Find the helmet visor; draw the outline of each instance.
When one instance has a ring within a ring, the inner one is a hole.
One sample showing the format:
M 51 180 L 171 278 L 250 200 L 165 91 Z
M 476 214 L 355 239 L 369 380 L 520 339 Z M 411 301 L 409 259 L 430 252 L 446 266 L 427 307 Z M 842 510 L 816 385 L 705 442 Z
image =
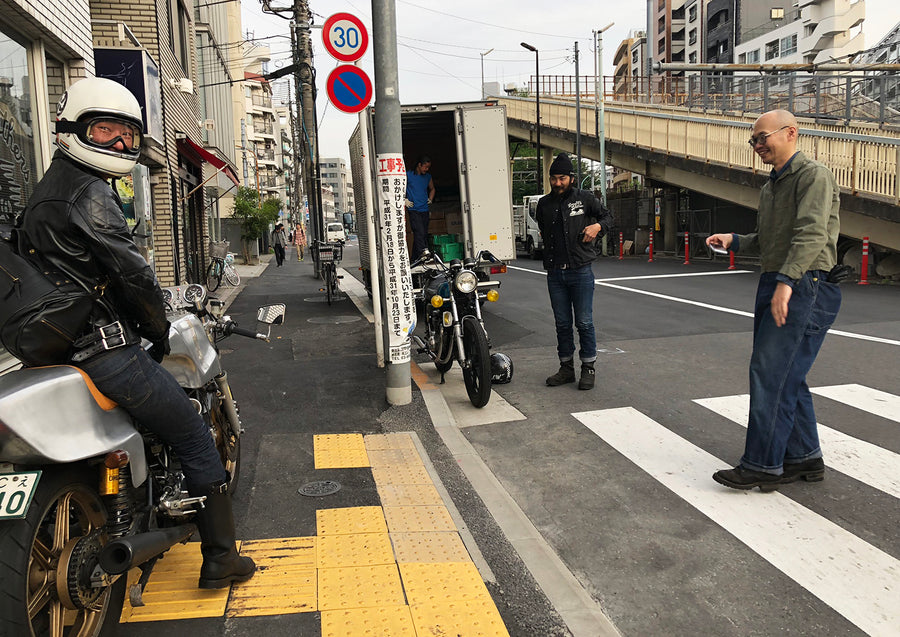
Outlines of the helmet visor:
M 139 152 L 142 141 L 141 128 L 126 120 L 107 117 L 88 120 L 85 135 L 88 142 L 100 148 L 119 150 L 124 150 L 130 152 Z

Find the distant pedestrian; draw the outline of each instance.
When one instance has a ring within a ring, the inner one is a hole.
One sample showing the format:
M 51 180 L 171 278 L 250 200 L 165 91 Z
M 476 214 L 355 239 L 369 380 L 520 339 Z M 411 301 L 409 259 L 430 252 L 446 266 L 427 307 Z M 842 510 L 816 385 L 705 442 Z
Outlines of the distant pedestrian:
M 430 207 L 436 192 L 432 177 L 429 173 L 432 161 L 428 155 L 423 155 L 418 158 L 415 169 L 407 172 L 406 207 L 413 235 L 412 259 L 416 260 L 428 246 L 428 230 L 430 218 Z
M 285 258 L 285 247 L 287 244 L 287 239 L 282 222 L 278 223 L 272 233 L 272 244 L 276 259 L 277 267 L 281 267 L 283 265 Z
M 798 122 L 791 112 L 775 109 L 756 119 L 749 142 L 763 162 L 774 167 L 761 191 L 756 232 L 748 234 L 714 234 L 706 239 L 708 245 L 761 256 L 761 273 L 756 295 L 752 354 L 750 364 L 750 409 L 744 454 L 736 468 L 715 472 L 713 479 L 734 489 L 772 491 L 779 485 L 801 479 L 819 482 L 825 475 L 812 397 L 805 379 L 840 308 L 841 294 L 837 285 L 828 279 L 836 260 L 839 225 L 839 187 L 829 168 L 797 151 Z
M 304 261 L 304 248 L 307 244 L 306 234 L 303 226 L 299 223 L 294 227 L 293 242 L 296 248 L 298 261 Z
M 560 370 L 545 380 L 548 386 L 557 386 L 575 381 L 574 360 L 575 349 L 573 323 L 578 332 L 580 346 L 581 376 L 577 388 L 590 391 L 595 385 L 596 338 L 593 316 L 594 277 L 591 265 L 597 256 L 595 241 L 610 229 L 612 222 L 611 214 L 592 193 L 574 187 L 573 164 L 566 153 L 560 153 L 549 168 L 551 193 L 538 200 L 536 215 L 540 231 L 544 241 L 543 264 L 547 272 L 547 284 L 555 322 Z

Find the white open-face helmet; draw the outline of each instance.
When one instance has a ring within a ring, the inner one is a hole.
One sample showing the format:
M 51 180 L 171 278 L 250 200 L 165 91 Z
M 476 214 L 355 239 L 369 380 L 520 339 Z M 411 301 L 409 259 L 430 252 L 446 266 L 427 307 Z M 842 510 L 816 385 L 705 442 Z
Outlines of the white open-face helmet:
M 136 97 L 124 86 L 107 78 L 86 78 L 72 84 L 62 96 L 57 107 L 56 134 L 59 149 L 74 160 L 103 174 L 118 177 L 128 174 L 133 168 L 140 154 L 143 129 L 141 110 Z M 120 140 L 124 146 L 124 150 L 115 147 Z M 125 132 L 129 134 L 118 134 L 114 131 Z

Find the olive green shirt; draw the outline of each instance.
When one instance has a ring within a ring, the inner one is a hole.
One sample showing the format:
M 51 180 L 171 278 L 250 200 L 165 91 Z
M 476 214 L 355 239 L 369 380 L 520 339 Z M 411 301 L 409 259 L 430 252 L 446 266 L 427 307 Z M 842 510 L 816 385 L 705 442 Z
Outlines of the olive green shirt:
M 795 281 L 809 270 L 831 270 L 837 261 L 836 248 L 840 228 L 839 215 L 839 187 L 831 171 L 821 163 L 807 158 L 802 152 L 797 152 L 780 174 L 775 173 L 761 189 L 756 233 L 737 235 L 740 254 L 760 254 L 762 272 L 778 272 Z

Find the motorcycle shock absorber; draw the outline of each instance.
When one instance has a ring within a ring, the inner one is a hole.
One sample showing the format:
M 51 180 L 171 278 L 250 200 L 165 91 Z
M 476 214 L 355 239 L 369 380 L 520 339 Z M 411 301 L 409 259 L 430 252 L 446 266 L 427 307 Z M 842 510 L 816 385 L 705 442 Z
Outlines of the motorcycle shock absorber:
M 107 518 L 106 529 L 110 538 L 114 539 L 125 535 L 131 527 L 134 515 L 133 504 L 130 493 L 131 484 L 130 465 L 126 465 L 116 470 L 118 471 L 116 488 L 108 490 L 113 492 L 102 496 L 107 510 Z
M 221 395 L 222 405 L 228 420 L 233 435 L 237 438 L 243 433 L 237 408 L 236 403 L 233 397 L 227 377 L 227 373 L 223 371 L 221 374 L 215 377 L 216 384 Z

